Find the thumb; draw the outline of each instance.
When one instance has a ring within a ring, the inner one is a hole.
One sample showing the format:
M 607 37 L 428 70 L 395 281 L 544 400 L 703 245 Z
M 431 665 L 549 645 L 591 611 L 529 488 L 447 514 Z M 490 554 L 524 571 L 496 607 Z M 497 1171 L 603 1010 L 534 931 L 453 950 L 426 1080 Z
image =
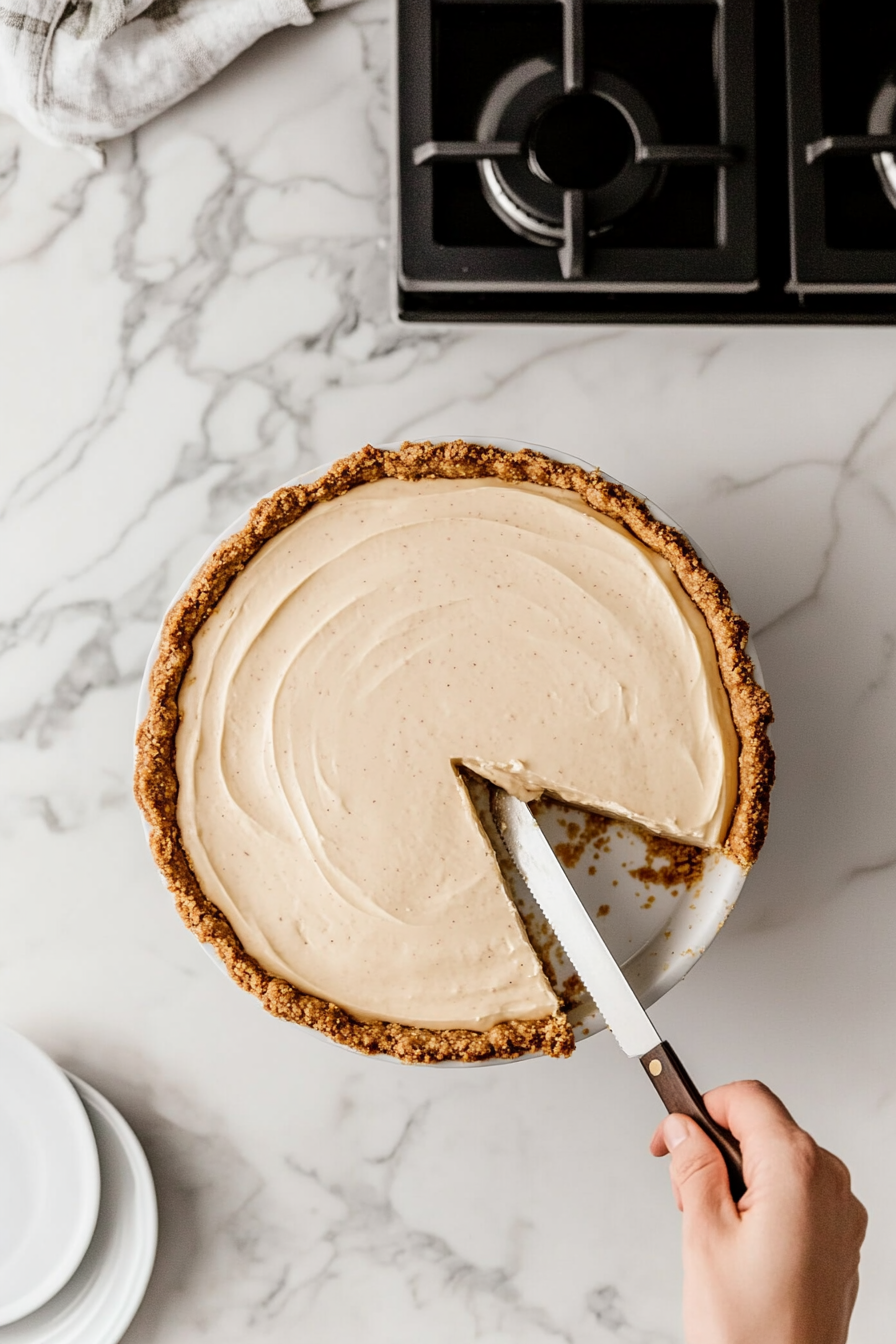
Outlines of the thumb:
M 686 1217 L 717 1223 L 734 1210 L 727 1171 L 721 1152 L 699 1126 L 687 1117 L 676 1114 L 668 1116 L 663 1126 L 663 1138 L 671 1156 L 670 1175 L 679 1208 Z

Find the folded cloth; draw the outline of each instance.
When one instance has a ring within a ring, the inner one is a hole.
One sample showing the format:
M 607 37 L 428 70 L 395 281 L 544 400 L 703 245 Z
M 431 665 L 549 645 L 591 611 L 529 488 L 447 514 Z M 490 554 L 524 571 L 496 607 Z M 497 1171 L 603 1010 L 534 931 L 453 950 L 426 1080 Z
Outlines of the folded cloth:
M 129 132 L 195 90 L 266 33 L 280 26 L 309 24 L 319 10 L 335 8 L 351 0 L 0 0 L 0 107 L 45 141 L 58 145 L 75 145 L 97 154 L 97 143 Z

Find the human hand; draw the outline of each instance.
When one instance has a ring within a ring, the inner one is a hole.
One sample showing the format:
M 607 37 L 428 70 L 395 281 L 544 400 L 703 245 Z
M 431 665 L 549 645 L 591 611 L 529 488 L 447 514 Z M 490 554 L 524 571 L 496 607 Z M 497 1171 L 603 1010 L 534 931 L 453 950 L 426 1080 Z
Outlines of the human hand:
M 849 1172 L 843 1163 L 798 1127 L 779 1099 L 759 1082 L 738 1082 L 708 1092 L 704 1099 L 711 1116 L 735 1135 L 742 1147 L 746 1192 L 736 1206 L 732 1201 L 725 1164 L 719 1151 L 695 1122 L 681 1115 L 668 1116 L 656 1129 L 650 1149 L 655 1156 L 671 1155 L 670 1175 L 678 1206 L 683 1215 L 684 1319 L 686 1344 L 844 1344 L 858 1288 L 859 1255 L 867 1224 L 867 1211 L 851 1192 Z

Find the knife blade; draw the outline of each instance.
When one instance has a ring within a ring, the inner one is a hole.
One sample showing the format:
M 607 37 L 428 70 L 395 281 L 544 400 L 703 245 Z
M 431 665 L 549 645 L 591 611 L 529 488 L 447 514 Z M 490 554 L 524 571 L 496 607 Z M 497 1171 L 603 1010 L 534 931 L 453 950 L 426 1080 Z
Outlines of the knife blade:
M 638 1057 L 669 1113 L 682 1113 L 695 1120 L 719 1148 L 727 1166 L 732 1195 L 736 1202 L 745 1191 L 740 1146 L 731 1134 L 711 1118 L 701 1095 L 669 1043 L 663 1041 L 585 908 L 528 805 L 496 786 L 492 796 L 492 812 L 506 848 L 620 1047 L 630 1057 Z

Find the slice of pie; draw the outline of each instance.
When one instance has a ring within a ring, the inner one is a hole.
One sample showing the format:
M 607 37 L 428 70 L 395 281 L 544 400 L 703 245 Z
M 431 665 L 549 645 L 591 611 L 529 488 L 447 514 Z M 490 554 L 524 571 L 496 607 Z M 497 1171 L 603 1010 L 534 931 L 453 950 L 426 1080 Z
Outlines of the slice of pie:
M 168 615 L 150 685 L 150 709 L 138 735 L 136 794 L 152 830 L 152 849 L 186 923 L 220 955 L 234 979 L 278 1016 L 305 1023 L 358 1050 L 420 1062 L 571 1051 L 572 1033 L 506 887 L 463 780 L 462 767 L 529 800 L 546 794 L 604 814 L 632 819 L 660 836 L 725 852 L 746 869 L 764 841 L 774 760 L 766 733 L 772 710 L 745 651 L 747 628 L 683 535 L 655 520 L 641 500 L 594 473 L 527 450 L 513 453 L 457 442 L 407 444 L 397 453 L 366 447 L 311 485 L 284 488 L 256 506 L 246 527 L 223 543 Z

